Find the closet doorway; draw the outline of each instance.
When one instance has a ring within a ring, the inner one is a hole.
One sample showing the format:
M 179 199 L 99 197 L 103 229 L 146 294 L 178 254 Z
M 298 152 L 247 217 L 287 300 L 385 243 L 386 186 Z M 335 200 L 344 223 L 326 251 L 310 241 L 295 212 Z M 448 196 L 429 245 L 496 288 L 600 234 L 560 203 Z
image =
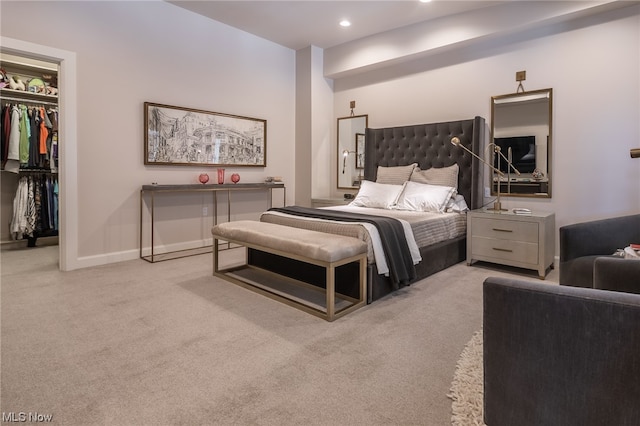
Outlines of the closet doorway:
M 2 133 L 2 171 L 1 188 L 2 194 L 1 215 L 4 219 L 0 233 L 3 249 L 17 250 L 29 257 L 41 257 L 41 250 L 24 250 L 38 247 L 58 245 L 58 196 L 59 192 L 58 171 L 59 136 L 58 131 L 59 113 L 58 106 L 58 64 L 0 52 L 0 82 Z M 54 259 L 56 266 L 59 262 L 57 255 Z
M 78 257 L 77 219 L 78 213 L 77 180 L 77 149 L 76 120 L 77 116 L 76 95 L 76 62 L 75 53 L 6 37 L 0 37 L 0 54 L 4 56 L 21 57 L 32 61 L 52 64 L 58 68 L 58 138 L 60 142 L 58 156 L 57 174 L 59 191 L 58 196 L 58 269 L 65 271 L 81 267 Z M 5 204 L 7 200 L 3 184 L 2 202 L 3 206 L 2 217 L 5 218 Z M 8 172 L 2 171 L 3 180 Z M 11 244 L 28 244 L 25 241 Z M 3 226 L 8 222 L 3 219 Z M 3 92 L 2 97 L 8 96 Z M 6 100 L 2 99 L 2 105 Z M 28 250 L 24 252 L 28 256 Z

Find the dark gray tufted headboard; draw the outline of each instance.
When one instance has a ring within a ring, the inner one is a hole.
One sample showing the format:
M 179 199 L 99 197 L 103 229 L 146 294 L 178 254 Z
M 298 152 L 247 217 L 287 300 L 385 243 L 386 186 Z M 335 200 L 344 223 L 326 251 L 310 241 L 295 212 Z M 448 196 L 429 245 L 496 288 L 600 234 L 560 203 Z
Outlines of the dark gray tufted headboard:
M 485 121 L 481 116 L 466 120 L 378 129 L 366 128 L 365 163 L 364 175 L 366 180 L 376 181 L 377 166 L 401 166 L 417 163 L 423 171 L 432 167 L 446 167 L 458 163 L 460 168 L 458 180 L 458 193 L 463 195 L 470 209 L 481 208 L 483 201 L 481 166 L 480 161 L 461 148 L 450 143 L 451 139 L 457 136 L 463 145 L 482 157 L 481 151 L 484 147 Z

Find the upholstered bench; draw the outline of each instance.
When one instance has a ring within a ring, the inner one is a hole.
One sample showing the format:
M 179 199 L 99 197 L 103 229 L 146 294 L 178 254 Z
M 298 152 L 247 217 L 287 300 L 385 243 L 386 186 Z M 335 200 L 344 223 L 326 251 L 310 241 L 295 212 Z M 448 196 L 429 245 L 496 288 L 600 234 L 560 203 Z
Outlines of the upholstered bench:
M 367 248 L 366 243 L 355 238 L 297 228 L 265 222 L 242 220 L 215 225 L 212 229 L 214 241 L 213 253 L 214 275 L 305 311 L 330 321 L 346 314 L 366 304 L 366 282 Z M 248 254 L 240 266 L 222 268 L 220 264 L 221 246 L 228 243 L 295 260 L 324 269 L 323 286 L 319 286 L 254 267 L 247 262 Z M 336 293 L 336 269 L 356 262 L 358 267 L 359 293 L 357 297 Z

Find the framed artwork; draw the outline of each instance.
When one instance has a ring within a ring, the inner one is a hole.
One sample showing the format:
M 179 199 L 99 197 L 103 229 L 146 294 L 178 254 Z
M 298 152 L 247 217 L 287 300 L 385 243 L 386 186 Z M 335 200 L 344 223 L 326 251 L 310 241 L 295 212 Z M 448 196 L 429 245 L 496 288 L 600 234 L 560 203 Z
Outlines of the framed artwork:
M 365 156 L 365 134 L 359 133 L 355 133 L 356 143 L 356 154 L 355 158 L 356 164 L 356 169 L 364 169 L 365 164 L 364 160 Z
M 243 166 L 266 167 L 266 120 L 180 107 L 144 102 L 145 137 L 144 144 L 144 165 Z

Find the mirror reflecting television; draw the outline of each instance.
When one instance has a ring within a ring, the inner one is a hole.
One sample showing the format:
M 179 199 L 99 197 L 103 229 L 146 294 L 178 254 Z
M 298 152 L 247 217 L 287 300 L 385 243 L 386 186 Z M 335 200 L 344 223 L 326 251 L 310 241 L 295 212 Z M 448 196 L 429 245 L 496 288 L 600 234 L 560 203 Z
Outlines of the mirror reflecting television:
M 494 173 L 491 179 L 491 195 L 497 194 L 499 184 L 501 196 L 532 197 L 551 198 L 552 155 L 552 88 L 539 90 L 496 96 L 492 97 L 491 126 L 492 143 L 501 148 L 501 152 L 506 158 L 510 148 L 513 165 L 520 173 L 519 175 L 509 169 L 506 160 L 497 155 L 492 156 L 491 163 L 506 175 L 500 178 Z
M 494 138 L 494 143 L 501 148 L 501 152 L 511 159 L 512 165 L 521 173 L 533 173 L 536 168 L 536 136 L 515 136 L 511 137 Z M 509 172 L 508 163 L 499 156 L 494 156 L 495 167 L 505 173 Z

